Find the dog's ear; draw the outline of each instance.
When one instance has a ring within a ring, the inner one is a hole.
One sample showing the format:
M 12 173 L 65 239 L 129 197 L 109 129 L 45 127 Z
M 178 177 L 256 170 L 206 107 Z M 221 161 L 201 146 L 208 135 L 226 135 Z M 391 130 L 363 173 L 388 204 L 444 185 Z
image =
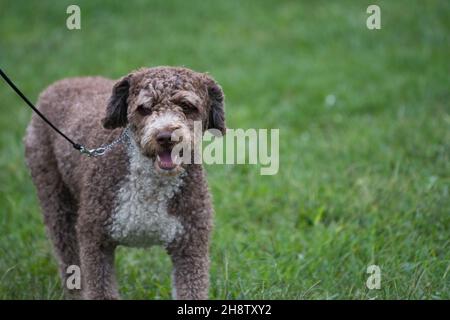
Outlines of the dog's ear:
M 131 79 L 131 75 L 128 75 L 119 80 L 113 87 L 112 94 L 108 102 L 106 109 L 106 116 L 102 120 L 102 124 L 104 128 L 109 129 L 114 129 L 118 127 L 125 127 L 127 123 L 127 113 L 128 105 L 127 101 L 128 99 Z
M 223 136 L 226 132 L 225 115 L 224 95 L 223 91 L 221 87 L 215 80 L 208 76 L 206 76 L 206 82 L 208 94 L 210 101 L 210 106 L 208 120 L 208 125 L 207 129 L 216 129 L 220 131 Z

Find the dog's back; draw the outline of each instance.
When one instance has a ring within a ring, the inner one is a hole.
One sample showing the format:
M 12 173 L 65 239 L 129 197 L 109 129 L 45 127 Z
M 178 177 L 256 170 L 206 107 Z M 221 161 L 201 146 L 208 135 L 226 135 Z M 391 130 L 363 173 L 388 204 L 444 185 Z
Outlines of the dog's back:
M 99 120 L 103 112 L 104 107 L 112 89 L 114 81 L 112 80 L 100 77 L 82 77 L 78 78 L 70 78 L 58 81 L 48 87 L 40 94 L 37 105 L 39 110 L 57 127 L 64 131 L 71 131 L 71 126 L 80 124 L 75 122 L 81 118 L 73 115 L 76 113 L 82 113 L 87 116 L 81 120 L 92 122 Z M 46 136 L 50 138 L 54 132 L 38 115 L 33 114 L 31 122 L 27 129 L 27 133 L 25 139 L 27 149 L 38 141 L 32 141 L 39 136 Z M 38 136 L 28 133 L 32 129 Z
M 38 109 L 58 128 L 74 141 L 88 145 L 93 145 L 97 143 L 102 143 L 111 132 L 102 129 L 101 118 L 104 114 L 104 109 L 115 81 L 101 77 L 80 77 L 78 78 L 70 78 L 58 81 L 48 87 L 40 94 L 37 105 Z M 38 189 L 45 187 L 41 184 L 47 184 L 49 179 L 45 176 L 51 167 L 59 171 L 60 179 L 69 185 L 70 189 L 73 183 L 76 183 L 77 179 L 71 179 L 74 169 L 81 165 L 83 161 L 69 143 L 57 133 L 36 114 L 33 114 L 24 139 L 26 160 L 33 179 Z

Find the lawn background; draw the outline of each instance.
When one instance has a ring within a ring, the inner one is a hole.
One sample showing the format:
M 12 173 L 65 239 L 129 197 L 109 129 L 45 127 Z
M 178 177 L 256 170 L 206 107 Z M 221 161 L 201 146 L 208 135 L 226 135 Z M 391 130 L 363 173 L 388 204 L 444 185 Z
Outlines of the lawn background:
M 280 128 L 280 170 L 276 176 L 260 176 L 258 166 L 208 166 L 209 180 L 216 208 L 215 228 L 211 249 L 211 298 L 218 299 L 450 299 L 450 221 L 449 184 L 450 118 L 449 111 L 450 1 L 66 1 L 0 1 L 0 65 L 34 102 L 41 90 L 54 81 L 65 77 L 97 74 L 117 78 L 140 66 L 181 65 L 213 74 L 226 92 L 228 128 Z M 33 186 L 24 165 L 22 137 L 32 112 L 5 84 L 0 83 L 0 299 L 61 299 L 62 293 L 50 244 L 46 237 Z M 170 299 L 170 261 L 161 248 L 146 249 L 120 249 L 117 258 L 118 278 L 123 297 L 129 299 Z M 69 32 L 65 26 L 67 5 L 75 3 L 81 7 L 82 30 Z M 366 29 L 366 7 L 377 3 L 381 8 L 382 30 L 373 31 Z M 382 273 L 381 290 L 368 290 L 366 268 L 372 264 L 380 265 Z

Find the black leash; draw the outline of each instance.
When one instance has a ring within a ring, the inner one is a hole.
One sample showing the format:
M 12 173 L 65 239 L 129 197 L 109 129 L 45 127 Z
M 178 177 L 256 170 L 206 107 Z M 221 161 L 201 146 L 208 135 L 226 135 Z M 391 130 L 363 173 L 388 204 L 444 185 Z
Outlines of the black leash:
M 33 111 L 37 114 L 53 129 L 65 139 L 77 150 L 84 154 L 86 154 L 89 156 L 99 156 L 104 155 L 106 151 L 110 150 L 112 146 L 113 146 L 120 142 L 124 141 L 124 139 L 128 134 L 128 128 L 126 128 L 118 139 L 107 145 L 98 148 L 92 149 L 88 149 L 82 145 L 75 142 L 68 137 L 56 127 L 43 115 L 15 85 L 3 71 L 0 67 L 0 74 L 2 77 L 8 84 L 27 104 Z
M 51 127 L 71 144 L 77 150 L 81 150 L 81 145 L 76 143 L 69 138 L 57 128 L 38 110 L 29 100 L 16 86 L 3 71 L 4 70 L 0 69 L 0 74 L 2 77 L 10 86 L 27 104 L 31 109 L 35 112 Z

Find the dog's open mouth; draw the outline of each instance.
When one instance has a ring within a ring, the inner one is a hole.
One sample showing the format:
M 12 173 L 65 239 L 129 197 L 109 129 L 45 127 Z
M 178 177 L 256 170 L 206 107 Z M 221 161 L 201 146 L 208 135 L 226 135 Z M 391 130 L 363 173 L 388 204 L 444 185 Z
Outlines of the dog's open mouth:
M 159 152 L 158 153 L 156 157 L 157 163 L 159 167 L 160 168 L 164 170 L 171 170 L 175 168 L 177 166 L 176 165 L 172 158 L 171 154 L 171 150 L 163 150 Z
M 156 156 L 156 163 L 159 168 L 163 170 L 169 171 L 174 169 L 178 166 L 176 157 L 172 159 L 172 153 L 170 149 L 165 149 L 160 151 L 159 151 Z

